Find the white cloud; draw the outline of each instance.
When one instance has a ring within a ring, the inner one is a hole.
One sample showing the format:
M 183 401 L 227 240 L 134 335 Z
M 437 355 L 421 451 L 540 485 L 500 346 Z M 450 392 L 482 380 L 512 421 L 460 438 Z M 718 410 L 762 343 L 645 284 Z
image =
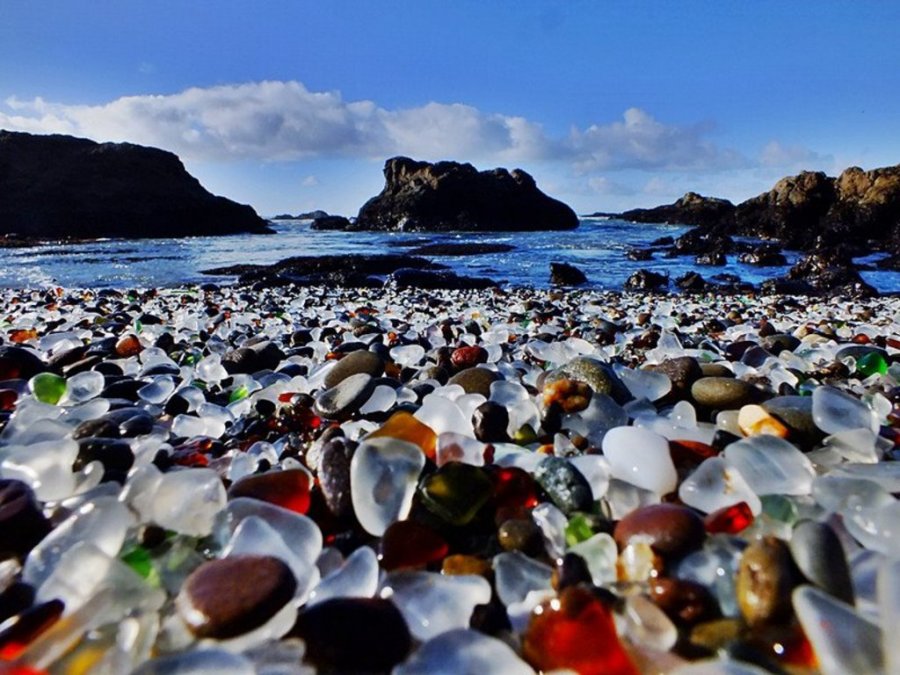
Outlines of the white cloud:
M 314 175 L 307 175 L 302 179 L 301 184 L 302 187 L 314 187 L 319 185 L 320 183 L 319 179 Z
M 37 98 L 31 101 L 7 98 L 6 111 L 0 110 L 0 127 L 39 133 L 65 133 L 102 140 L 127 141 L 166 148 L 190 160 L 252 160 L 281 161 L 327 156 L 382 158 L 401 153 L 424 159 L 452 158 L 501 162 L 548 160 L 566 160 L 583 173 L 600 170 L 631 169 L 656 170 L 713 170 L 743 166 L 746 162 L 737 152 L 720 148 L 708 138 L 708 127 L 668 125 L 635 107 L 625 111 L 622 120 L 572 130 L 567 136 L 556 138 L 547 134 L 538 123 L 518 116 L 487 113 L 469 105 L 431 102 L 418 107 L 390 110 L 369 101 L 344 101 L 339 92 L 312 92 L 296 81 L 266 81 L 190 89 L 172 95 L 144 95 L 123 97 L 102 105 L 68 105 Z
M 776 140 L 772 140 L 764 146 L 759 155 L 759 163 L 763 166 L 784 169 L 809 169 L 832 163 L 832 160 L 809 149 L 799 145 L 784 145 Z

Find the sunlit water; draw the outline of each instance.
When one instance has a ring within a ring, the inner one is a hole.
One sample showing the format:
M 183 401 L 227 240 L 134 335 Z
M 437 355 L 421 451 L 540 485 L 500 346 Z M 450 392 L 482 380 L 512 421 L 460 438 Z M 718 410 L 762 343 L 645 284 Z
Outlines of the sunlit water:
M 276 235 L 240 235 L 175 239 L 117 240 L 0 250 L 4 264 L 0 270 L 0 286 L 11 287 L 61 285 L 67 287 L 163 287 L 210 281 L 221 283 L 232 281 L 233 277 L 213 277 L 200 273 L 206 269 L 243 263 L 270 264 L 289 256 L 359 253 L 405 252 L 409 244 L 452 242 L 483 242 L 512 244 L 516 249 L 507 253 L 459 257 L 431 257 L 465 275 L 486 276 L 506 285 L 548 287 L 550 261 L 571 262 L 585 272 L 589 288 L 620 289 L 628 276 L 641 267 L 668 274 L 674 279 L 690 271 L 699 271 L 706 279 L 718 273 L 732 273 L 754 284 L 785 273 L 800 255 L 787 251 L 789 266 L 760 268 L 737 263 L 737 256 L 729 256 L 726 267 L 696 267 L 692 255 L 668 259 L 657 254 L 653 260 L 638 262 L 627 259 L 626 253 L 629 248 L 646 246 L 663 235 L 677 237 L 689 228 L 678 226 L 637 224 L 616 220 L 584 219 L 577 230 L 565 232 L 501 233 L 348 233 L 311 230 L 308 221 L 283 221 L 275 224 Z M 900 292 L 900 272 L 863 272 L 863 277 L 882 292 Z

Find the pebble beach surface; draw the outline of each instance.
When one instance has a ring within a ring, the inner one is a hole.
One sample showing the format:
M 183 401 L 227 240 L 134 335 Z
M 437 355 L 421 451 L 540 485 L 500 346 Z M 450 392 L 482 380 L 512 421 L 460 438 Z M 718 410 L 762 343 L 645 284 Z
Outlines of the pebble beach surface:
M 207 285 L 156 291 L 0 289 L 0 673 L 299 673 L 855 673 L 900 672 L 900 643 L 890 637 L 900 616 L 898 429 L 900 425 L 900 299 L 851 300 L 756 296 L 664 296 L 581 291 L 441 291 L 299 288 L 262 289 Z

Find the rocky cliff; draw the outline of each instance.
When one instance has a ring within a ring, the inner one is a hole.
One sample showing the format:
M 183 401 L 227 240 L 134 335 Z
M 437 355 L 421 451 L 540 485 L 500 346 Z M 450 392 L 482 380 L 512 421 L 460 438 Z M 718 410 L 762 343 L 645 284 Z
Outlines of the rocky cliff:
M 705 197 L 693 192 L 689 192 L 672 204 L 645 209 L 634 209 L 620 214 L 621 218 L 634 222 L 649 223 L 673 223 L 700 226 L 711 226 L 726 222 L 733 216 L 736 207 L 729 201 L 724 199 Z
M 68 238 L 113 237 L 136 238 L 231 234 L 241 232 L 264 233 L 272 231 L 252 208 L 211 194 L 187 172 L 177 156 L 164 150 L 123 143 L 102 143 L 61 135 L 42 136 L 0 130 L 0 232 L 36 238 Z
M 447 161 L 432 163 L 417 161 L 404 157 L 395 157 L 387 161 L 384 168 L 385 186 L 381 193 L 364 204 L 351 229 L 368 230 L 447 231 L 452 230 L 487 231 L 563 230 L 578 227 L 577 215 L 567 205 L 546 195 L 538 189 L 533 178 L 524 171 L 500 169 L 479 172 L 471 165 Z

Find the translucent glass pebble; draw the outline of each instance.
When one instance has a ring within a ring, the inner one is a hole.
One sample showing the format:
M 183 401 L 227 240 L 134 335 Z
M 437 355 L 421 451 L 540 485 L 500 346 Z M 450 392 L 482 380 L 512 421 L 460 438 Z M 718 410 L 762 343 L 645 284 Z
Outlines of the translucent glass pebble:
M 619 367 L 614 370 L 635 399 L 644 399 L 651 401 L 655 401 L 663 397 L 671 391 L 672 383 L 668 376 L 662 373 L 645 370 L 639 370 L 623 367 Z
M 617 577 L 616 562 L 618 555 L 618 549 L 614 538 L 606 533 L 598 533 L 589 538 L 570 547 L 569 551 L 579 555 L 584 559 L 591 574 L 593 584 L 597 586 L 604 586 L 615 582 Z
M 36 399 L 47 404 L 54 405 L 58 403 L 65 393 L 67 387 L 65 378 L 50 372 L 36 374 L 28 383 L 31 392 Z
M 446 576 L 434 572 L 393 572 L 386 577 L 379 592 L 380 596 L 391 600 L 400 610 L 406 620 L 412 635 L 419 640 L 427 640 L 449 630 L 467 628 L 475 607 L 489 602 L 491 597 L 491 585 L 481 576 L 468 575 Z
M 424 643 L 406 662 L 398 666 L 392 671 L 392 675 L 458 675 L 462 673 L 469 673 L 483 675 L 533 675 L 534 671 L 503 641 L 474 630 L 463 628 L 445 632 Z
M 195 468 L 188 471 L 173 471 L 162 475 L 152 495 L 152 506 L 149 520 L 163 527 L 184 534 L 195 536 L 206 536 L 212 532 L 215 518 L 226 502 L 226 492 L 218 473 L 210 469 Z
M 312 519 L 287 509 L 252 498 L 241 497 L 229 500 L 224 510 L 226 531 L 216 534 L 226 540 L 244 519 L 255 516 L 262 519 L 268 526 L 277 531 L 283 541 L 298 558 L 314 565 L 322 551 L 323 535 L 317 524 Z
M 99 372 L 91 370 L 79 373 L 69 378 L 66 382 L 66 386 L 65 393 L 60 402 L 67 405 L 84 402 L 94 398 L 100 394 L 105 385 L 105 377 Z
M 0 477 L 21 480 L 33 488 L 38 498 L 45 501 L 60 500 L 70 496 L 75 489 L 76 477 L 72 472 L 72 466 L 79 453 L 78 443 L 70 439 L 60 439 L 33 443 L 28 445 L 14 445 L 0 448 Z
M 663 437 L 653 432 L 635 427 L 617 427 L 606 434 L 603 440 L 603 451 L 609 462 L 611 476 L 659 494 L 665 494 L 674 490 L 677 484 L 677 475 L 669 451 L 668 441 Z
M 878 625 L 857 613 L 853 608 L 835 599 L 817 588 L 806 585 L 795 589 L 792 598 L 795 611 L 815 653 L 820 669 L 824 675 L 845 675 L 849 673 L 876 673 L 885 672 L 884 653 L 882 649 L 882 632 Z
M 900 621 L 900 560 L 890 560 L 883 563 L 878 574 L 877 591 L 880 625 L 884 627 L 896 627 Z M 885 658 L 885 670 L 889 673 L 900 672 L 900 643 L 893 634 L 893 630 L 882 630 L 883 644 L 883 650 Z
M 681 483 L 678 490 L 679 497 L 683 503 L 705 513 L 710 513 L 742 501 L 747 503 L 755 516 L 761 512 L 761 503 L 758 495 L 752 490 L 738 470 L 731 466 L 721 457 L 712 457 L 703 461 L 694 472 Z
M 373 597 L 378 589 L 379 571 L 378 560 L 375 553 L 371 548 L 363 546 L 352 553 L 340 567 L 324 578 L 320 582 L 311 592 L 307 605 L 315 604 L 331 598 L 342 597 Z
M 812 482 L 815 476 L 815 471 L 811 461 L 792 444 L 776 436 L 765 434 L 744 439 L 730 444 L 725 450 L 722 455 L 729 466 L 737 470 L 756 495 L 776 494 L 805 495 L 810 493 Z
M 492 564 L 495 574 L 495 584 L 498 596 L 505 605 L 522 602 L 531 591 L 551 590 L 552 568 L 519 552 L 500 553 L 493 558 Z
M 406 518 L 411 507 L 418 477 L 425 464 L 425 456 L 420 447 L 408 442 L 384 437 L 369 439 L 361 444 L 354 453 L 350 468 L 351 496 L 355 513 L 361 524 L 370 534 L 380 536 L 392 522 Z
M 817 427 L 826 433 L 833 434 L 843 431 L 864 428 L 874 432 L 878 431 L 878 422 L 872 411 L 867 404 L 848 394 L 830 386 L 821 386 L 812 391 L 812 409 L 813 419 Z

